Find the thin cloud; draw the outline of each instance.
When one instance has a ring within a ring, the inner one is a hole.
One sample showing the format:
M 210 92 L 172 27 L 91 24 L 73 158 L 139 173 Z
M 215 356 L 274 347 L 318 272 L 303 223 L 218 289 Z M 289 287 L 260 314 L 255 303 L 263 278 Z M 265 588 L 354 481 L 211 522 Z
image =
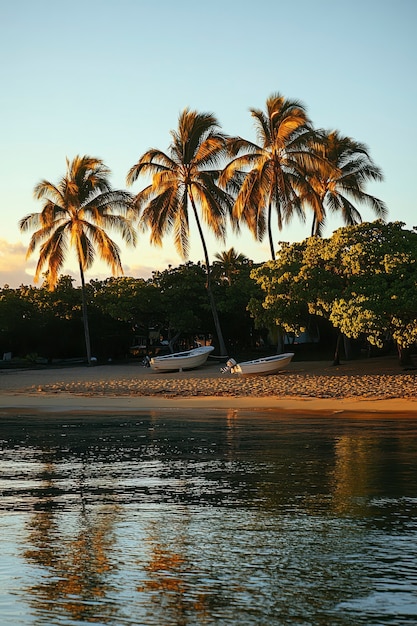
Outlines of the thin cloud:
M 35 267 L 35 261 L 26 261 L 26 246 L 20 242 L 12 243 L 4 239 L 0 239 L 0 286 L 9 285 L 10 287 L 15 288 L 23 284 L 33 284 L 33 278 Z

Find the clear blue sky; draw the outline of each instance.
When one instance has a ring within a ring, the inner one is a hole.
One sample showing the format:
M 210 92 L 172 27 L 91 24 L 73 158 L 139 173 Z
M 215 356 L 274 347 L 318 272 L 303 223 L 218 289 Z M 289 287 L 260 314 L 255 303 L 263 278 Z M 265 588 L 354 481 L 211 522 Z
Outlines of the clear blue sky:
M 276 0 L 213 0 L 207 3 L 186 0 L 153 2 L 138 0 L 36 0 L 17 0 L 2 4 L 0 28 L 1 75 L 0 252 L 0 285 L 31 284 L 36 259 L 24 261 L 29 235 L 20 235 L 17 222 L 26 214 L 43 208 L 32 199 L 33 188 L 41 178 L 56 182 L 65 172 L 65 157 L 87 154 L 101 158 L 112 171 L 112 186 L 124 189 L 127 171 L 150 146 L 166 150 L 181 110 L 186 107 L 215 113 L 225 132 L 255 139 L 249 107 L 264 108 L 266 99 L 275 91 L 304 102 L 316 127 L 334 128 L 368 145 L 372 158 L 384 171 L 385 181 L 368 187 L 368 191 L 387 202 L 390 220 L 403 220 L 409 228 L 417 224 L 415 193 L 417 82 L 417 0 L 299 0 L 295 2 Z M 162 249 L 150 247 L 147 234 L 141 235 L 136 250 L 123 250 L 122 259 L 126 275 L 148 277 L 153 270 L 181 263 L 168 238 Z M 257 244 L 247 232 L 238 239 L 229 237 L 225 245 L 208 238 L 210 256 L 231 246 L 258 262 L 269 259 L 267 242 Z M 276 240 L 295 241 L 308 237 L 310 224 L 295 221 L 276 236 Z M 204 257 L 196 231 L 192 233 L 191 260 L 198 261 Z M 109 276 L 107 269 L 97 264 L 87 278 Z M 361 211 L 364 220 L 375 219 L 365 206 Z M 342 223 L 330 221 L 327 235 Z M 64 272 L 73 273 L 69 263 Z M 131 190 L 140 191 L 139 182 Z

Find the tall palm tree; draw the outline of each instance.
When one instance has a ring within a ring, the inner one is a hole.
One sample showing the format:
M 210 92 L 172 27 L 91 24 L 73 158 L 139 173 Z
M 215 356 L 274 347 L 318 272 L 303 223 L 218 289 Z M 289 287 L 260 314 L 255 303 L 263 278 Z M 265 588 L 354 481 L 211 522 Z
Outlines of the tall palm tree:
M 219 267 L 221 275 L 226 282 L 230 285 L 233 277 L 239 270 L 242 265 L 249 263 L 249 259 L 241 253 L 238 253 L 233 247 L 228 250 L 220 253 L 216 253 L 215 256 L 216 260 L 214 264 Z
M 217 184 L 220 172 L 219 167 L 227 155 L 226 144 L 226 137 L 221 131 L 216 117 L 210 113 L 199 113 L 186 108 L 179 116 L 178 130 L 171 132 L 172 140 L 167 153 L 157 149 L 149 149 L 130 170 L 127 176 L 127 184 L 131 185 L 142 175 L 152 175 L 151 183 L 136 195 L 135 203 L 139 216 L 139 225 L 142 230 L 150 229 L 150 242 L 161 246 L 164 235 L 173 232 L 175 247 L 182 258 L 187 260 L 189 251 L 189 216 L 188 207 L 191 206 L 203 248 L 207 279 L 206 285 L 222 357 L 227 354 L 211 286 L 210 263 L 202 223 L 203 221 L 218 239 L 225 241 L 227 219 L 231 213 L 233 201 L 228 192 L 219 188 Z
M 267 230 L 272 260 L 275 256 L 272 232 L 272 210 L 274 206 L 277 212 L 278 230 L 282 229 L 284 222 L 288 222 L 295 212 L 304 219 L 303 209 L 297 194 L 297 189 L 304 170 L 320 166 L 320 158 L 308 148 L 313 132 L 312 125 L 302 104 L 295 100 L 288 100 L 277 92 L 267 99 L 265 112 L 258 109 L 250 109 L 255 122 L 258 144 L 238 137 L 229 139 L 229 150 L 234 157 L 226 167 L 221 175 L 220 184 L 237 190 L 237 197 L 233 212 L 235 220 L 245 222 L 256 238 L 261 240 Z
M 354 225 L 362 222 L 362 217 L 353 202 L 368 204 L 378 218 L 384 218 L 388 212 L 385 203 L 377 198 L 365 192 L 365 184 L 369 181 L 381 181 L 383 177 L 381 171 L 373 162 L 365 145 L 350 138 L 341 135 L 337 130 L 332 131 L 318 131 L 314 147 L 318 154 L 329 162 L 331 169 L 326 171 L 322 168 L 306 173 L 307 186 L 300 192 L 300 198 L 314 209 L 311 235 L 321 235 L 326 216 L 326 211 L 340 214 L 345 225 Z
M 47 284 L 52 291 L 56 285 L 67 254 L 72 247 L 75 251 L 80 273 L 82 293 L 82 308 L 87 356 L 87 361 L 91 365 L 91 350 L 86 301 L 85 278 L 85 271 L 91 267 L 97 255 L 109 265 L 114 275 L 123 273 L 118 245 L 109 236 L 105 230 L 110 229 L 118 233 L 126 243 L 136 245 L 136 235 L 130 220 L 132 197 L 127 191 L 112 190 L 108 180 L 109 170 L 100 159 L 88 156 L 76 156 L 71 162 L 67 159 L 67 171 L 57 185 L 45 180 L 38 183 L 34 190 L 34 198 L 44 202 L 42 211 L 28 215 L 19 222 L 22 232 L 36 229 L 31 238 L 27 252 L 27 258 L 39 247 L 39 256 L 35 276 L 36 283 L 43 269 L 47 267 Z

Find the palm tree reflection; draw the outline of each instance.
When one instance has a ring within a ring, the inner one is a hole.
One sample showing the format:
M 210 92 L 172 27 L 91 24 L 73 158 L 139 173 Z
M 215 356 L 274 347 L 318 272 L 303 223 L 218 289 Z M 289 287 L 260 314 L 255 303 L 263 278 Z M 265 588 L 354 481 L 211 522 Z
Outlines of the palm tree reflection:
M 371 436 L 362 436 L 347 434 L 340 437 L 335 444 L 335 465 L 332 479 L 333 493 L 333 507 L 339 513 L 374 519 L 376 508 L 381 507 L 381 515 L 378 524 L 403 523 L 408 515 L 401 516 L 401 509 L 409 506 L 410 487 L 415 483 L 415 449 L 408 438 L 401 436 L 401 427 L 398 425 L 398 432 L 392 432 L 388 437 L 386 432 L 376 432 Z
M 187 533 L 189 521 L 187 512 L 184 508 L 181 518 L 181 528 L 176 529 L 172 527 L 168 537 L 163 536 L 165 524 L 162 519 L 152 523 L 147 540 L 149 548 L 149 558 L 143 568 L 144 572 L 144 580 L 137 587 L 138 592 L 146 594 L 146 598 L 151 602 L 153 613 L 153 619 L 155 623 L 174 623 L 180 626 L 187 623 L 190 613 L 200 623 L 204 623 L 204 619 L 209 613 L 209 590 L 205 593 L 203 584 L 195 584 L 199 576 L 195 563 L 193 563 L 192 556 L 187 553 Z
M 72 620 L 109 622 L 115 619 L 116 605 L 105 599 L 114 591 L 109 576 L 116 567 L 111 558 L 115 523 L 118 517 L 118 508 L 116 504 L 89 507 L 85 504 L 81 483 L 78 484 L 79 506 L 77 510 L 73 501 L 69 511 L 59 500 L 58 471 L 53 462 L 49 461 L 44 466 L 41 496 L 35 504 L 33 515 L 29 522 L 28 542 L 30 546 L 24 553 L 26 560 L 41 569 L 33 584 L 26 588 L 26 597 L 36 615 L 48 615 L 48 619 L 65 614 Z
M 378 458 L 378 447 L 373 439 L 359 438 L 354 436 L 344 435 L 338 439 L 335 445 L 335 466 L 333 476 L 333 498 L 334 508 L 340 513 L 345 513 L 352 510 L 352 507 L 360 508 L 361 497 L 369 493 L 373 467 L 374 469 L 377 464 Z

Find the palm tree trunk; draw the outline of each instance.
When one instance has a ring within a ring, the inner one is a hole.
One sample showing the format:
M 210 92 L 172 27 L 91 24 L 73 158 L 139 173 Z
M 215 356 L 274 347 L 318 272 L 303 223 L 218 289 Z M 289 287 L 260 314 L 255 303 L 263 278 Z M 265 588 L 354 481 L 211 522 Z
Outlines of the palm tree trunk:
M 277 335 L 277 344 L 276 351 L 277 349 L 277 354 L 280 354 L 284 352 L 284 332 L 282 328 L 278 326 Z
M 228 356 L 227 353 L 225 344 L 222 332 L 217 310 L 215 302 L 210 283 L 209 272 L 208 273 L 207 291 L 209 298 L 215 327 L 219 343 L 220 356 L 224 357 Z
M 315 234 L 316 236 L 316 231 L 317 219 L 315 214 L 313 217 L 311 232 L 311 233 L 312 238 Z
M 398 354 L 399 364 L 403 366 L 409 366 L 413 365 L 413 361 L 412 361 L 410 352 L 410 348 L 404 348 L 397 343 L 397 350 Z
M 275 261 L 275 253 L 272 234 L 272 227 L 271 223 L 272 219 L 272 206 L 270 202 L 268 208 L 267 224 L 268 236 L 271 254 L 271 259 Z
M 87 359 L 88 365 L 91 365 L 91 344 L 90 339 L 88 318 L 87 309 L 87 303 L 85 286 L 85 282 L 84 273 L 81 264 L 79 266 L 80 270 L 81 282 L 82 304 L 82 315 L 84 330 Z
M 190 199 L 196 221 L 202 244 L 205 258 L 207 280 L 206 281 L 206 288 L 208 295 L 212 312 L 214 324 L 219 344 L 220 356 L 224 357 L 227 356 L 226 348 L 223 336 L 213 293 L 211 287 L 211 277 L 208 253 L 203 233 L 198 215 L 191 192 L 190 193 Z
M 342 334 L 339 330 L 338 332 L 335 350 L 334 357 L 332 365 L 337 366 L 341 365 L 340 364 L 340 346 L 341 342 Z

